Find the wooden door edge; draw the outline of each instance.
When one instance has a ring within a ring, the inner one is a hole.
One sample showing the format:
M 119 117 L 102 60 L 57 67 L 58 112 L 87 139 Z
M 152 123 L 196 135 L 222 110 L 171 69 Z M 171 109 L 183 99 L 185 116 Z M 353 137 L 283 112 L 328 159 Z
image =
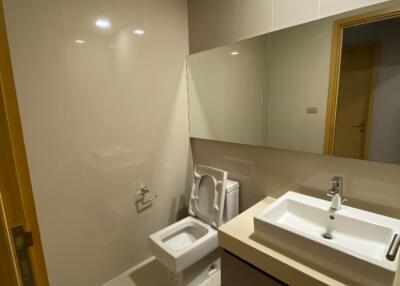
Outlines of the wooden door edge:
M 0 1 L 0 65 L 1 99 L 4 103 L 5 113 L 11 145 L 12 152 L 17 178 L 19 189 L 19 195 L 21 199 L 23 209 L 24 225 L 27 231 L 31 231 L 32 233 L 34 244 L 30 251 L 31 260 L 33 268 L 36 284 L 41 286 L 49 285 L 40 234 L 35 207 L 30 178 L 21 125 L 12 68 L 5 21 L 3 1 Z
M 7 244 L 7 253 L 2 253 L 2 258 L 0 258 L 1 259 L 5 259 L 12 264 L 7 270 L 7 272 L 12 270 L 14 274 L 19 272 L 18 267 L 16 261 L 17 261 L 16 256 L 16 255 L 12 246 L 13 244 L 11 234 L 9 230 L 8 231 L 8 226 L 7 219 L 5 215 L 5 210 L 2 196 L 1 189 L 0 190 L 0 226 L 4 235 L 4 239 L 6 240 Z M 9 279 L 13 281 L 13 285 L 22 285 L 22 281 L 18 275 L 11 275 L 11 273 L 9 273 Z

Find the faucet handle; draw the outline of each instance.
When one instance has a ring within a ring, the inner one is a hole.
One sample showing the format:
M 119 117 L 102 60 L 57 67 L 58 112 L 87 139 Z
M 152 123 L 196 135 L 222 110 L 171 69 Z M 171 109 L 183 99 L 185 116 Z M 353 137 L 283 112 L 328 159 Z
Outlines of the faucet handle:
M 339 176 L 334 176 L 331 180 L 331 182 L 330 180 L 332 186 L 334 186 L 339 187 L 343 185 L 343 178 Z
M 334 189 L 332 188 L 337 188 L 341 185 L 340 184 L 337 180 L 333 179 L 330 181 L 331 188 Z
M 326 193 L 327 197 L 332 197 L 336 194 L 334 192 L 330 190 L 331 191 L 328 191 L 327 195 Z

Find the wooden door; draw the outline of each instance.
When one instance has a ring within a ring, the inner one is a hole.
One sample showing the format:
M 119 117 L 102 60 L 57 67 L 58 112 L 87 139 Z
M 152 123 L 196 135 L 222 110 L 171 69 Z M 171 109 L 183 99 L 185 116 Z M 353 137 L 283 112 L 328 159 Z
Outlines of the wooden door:
M 16 95 L 10 59 L 4 16 L 3 3 L 0 0 L 0 153 L 1 157 L 0 166 L 0 285 L 12 286 L 17 285 L 27 286 L 34 285 L 47 286 L 48 282 L 35 209 L 23 139 Z M 21 235 L 17 234 L 18 230 Z
M 368 153 L 369 133 L 372 123 L 372 113 L 373 103 L 375 72 L 376 44 L 363 44 L 361 45 L 345 46 L 342 51 L 341 71 L 340 74 L 334 140 L 334 147 L 333 154 L 339 156 L 361 159 L 368 159 Z

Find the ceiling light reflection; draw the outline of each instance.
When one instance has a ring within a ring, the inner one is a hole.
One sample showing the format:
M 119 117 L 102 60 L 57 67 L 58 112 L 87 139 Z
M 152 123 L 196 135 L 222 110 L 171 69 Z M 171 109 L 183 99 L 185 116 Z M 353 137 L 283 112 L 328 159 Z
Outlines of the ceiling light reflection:
M 146 32 L 142 29 L 136 29 L 132 32 L 136 35 L 142 35 Z
M 102 18 L 100 18 L 96 20 L 95 24 L 98 28 L 103 29 L 109 29 L 111 27 L 111 23 L 108 19 Z

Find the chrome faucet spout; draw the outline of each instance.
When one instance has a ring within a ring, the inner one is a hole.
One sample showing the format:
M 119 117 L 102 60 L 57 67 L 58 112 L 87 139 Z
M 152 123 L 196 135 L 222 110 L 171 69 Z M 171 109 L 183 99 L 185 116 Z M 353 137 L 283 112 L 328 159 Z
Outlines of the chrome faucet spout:
M 331 208 L 336 210 L 340 210 L 342 206 L 342 204 L 345 200 L 343 198 L 343 178 L 339 176 L 334 176 L 331 181 L 331 189 L 328 191 L 327 196 L 332 198 L 331 201 Z

